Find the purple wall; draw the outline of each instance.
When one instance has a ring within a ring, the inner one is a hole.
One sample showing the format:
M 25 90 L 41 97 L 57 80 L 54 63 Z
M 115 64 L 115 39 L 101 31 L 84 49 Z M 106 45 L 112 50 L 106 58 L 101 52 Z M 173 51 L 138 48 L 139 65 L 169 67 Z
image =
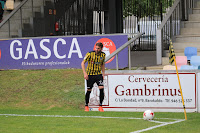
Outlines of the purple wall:
M 99 40 L 103 42 L 105 49 L 105 53 L 112 53 L 114 47 L 116 46 L 116 49 L 128 41 L 127 35 L 108 35 L 104 36 L 76 36 L 53 38 L 34 38 L 24 39 L 2 40 L 0 42 L 0 49 L 1 53 L 0 60 L 0 69 L 52 69 L 75 68 L 81 68 L 81 63 L 86 53 L 93 50 L 94 46 Z M 128 50 L 127 48 L 119 53 L 119 68 L 123 68 L 128 66 Z M 112 69 L 116 67 L 116 57 L 111 62 L 106 64 L 106 68 Z

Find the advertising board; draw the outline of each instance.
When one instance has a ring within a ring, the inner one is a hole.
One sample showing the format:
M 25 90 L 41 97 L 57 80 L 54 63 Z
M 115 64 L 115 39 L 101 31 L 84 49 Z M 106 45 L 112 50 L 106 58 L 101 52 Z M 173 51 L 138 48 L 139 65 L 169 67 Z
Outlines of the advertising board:
M 168 112 L 169 111 L 176 112 L 183 111 L 183 107 L 181 94 L 179 85 L 176 73 L 145 73 L 141 74 L 138 73 L 134 74 L 108 74 L 105 78 L 105 95 L 104 106 L 105 110 L 114 111 L 143 111 L 146 109 L 152 109 L 158 111 L 164 111 Z M 197 94 L 196 77 L 196 73 L 179 73 L 182 90 L 185 104 L 186 108 L 189 112 L 197 111 Z M 95 103 L 91 103 L 91 107 L 97 103 L 99 94 L 97 86 L 94 86 L 95 93 L 93 92 L 91 97 L 96 97 L 96 101 Z
M 0 69 L 53 69 L 76 68 L 81 68 L 81 62 L 87 52 L 94 50 L 94 47 L 97 42 L 102 42 L 104 46 L 103 50 L 106 54 L 107 57 L 109 55 L 122 45 L 128 41 L 127 35 L 106 35 L 104 36 L 74 36 L 62 37 L 40 38 L 17 39 L 5 40 L 0 40 Z M 128 66 L 128 47 L 119 53 L 119 59 L 120 61 L 119 68 L 123 68 Z M 114 57 L 106 63 L 106 68 L 111 69 L 116 68 L 116 61 Z

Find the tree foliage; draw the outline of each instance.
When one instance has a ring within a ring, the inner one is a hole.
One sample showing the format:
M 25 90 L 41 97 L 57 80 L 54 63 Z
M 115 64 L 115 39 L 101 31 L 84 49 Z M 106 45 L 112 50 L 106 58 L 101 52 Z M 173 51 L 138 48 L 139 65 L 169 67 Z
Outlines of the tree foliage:
M 157 16 L 161 14 L 161 9 L 163 14 L 164 13 L 165 13 L 167 8 L 169 8 L 172 4 L 174 0 L 123 0 L 123 13 L 124 17 L 126 17 L 132 15 L 139 17 L 141 17 L 157 15 Z

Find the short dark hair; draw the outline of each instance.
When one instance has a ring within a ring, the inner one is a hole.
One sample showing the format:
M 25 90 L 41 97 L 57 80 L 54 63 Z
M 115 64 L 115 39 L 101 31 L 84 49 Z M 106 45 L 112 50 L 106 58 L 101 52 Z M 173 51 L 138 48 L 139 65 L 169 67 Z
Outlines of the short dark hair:
M 97 46 L 101 47 L 102 48 L 103 48 L 103 44 L 101 42 L 97 42 L 96 45 Z

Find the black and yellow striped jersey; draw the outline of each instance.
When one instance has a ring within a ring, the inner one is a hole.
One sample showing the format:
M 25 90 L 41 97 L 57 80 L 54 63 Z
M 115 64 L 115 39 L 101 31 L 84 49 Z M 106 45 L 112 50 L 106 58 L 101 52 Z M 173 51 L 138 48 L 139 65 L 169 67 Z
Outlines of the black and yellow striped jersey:
M 99 55 L 95 54 L 95 51 L 90 51 L 92 52 L 88 52 L 85 56 L 84 59 L 84 63 L 87 62 L 88 62 L 87 68 L 86 71 L 88 75 L 97 75 L 102 74 L 102 66 L 104 63 L 106 54 L 103 52 L 102 51 Z

